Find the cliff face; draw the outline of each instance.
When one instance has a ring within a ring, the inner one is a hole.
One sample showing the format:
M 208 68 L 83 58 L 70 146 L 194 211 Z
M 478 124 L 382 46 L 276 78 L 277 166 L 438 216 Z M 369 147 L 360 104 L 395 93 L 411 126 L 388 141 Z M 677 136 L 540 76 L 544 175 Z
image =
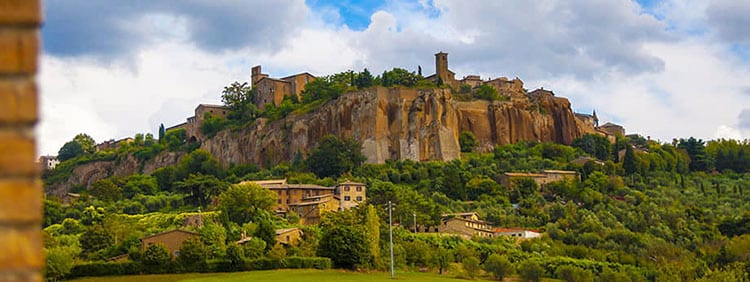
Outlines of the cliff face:
M 73 186 L 77 185 L 88 186 L 97 181 L 112 176 L 128 176 L 137 173 L 149 174 L 161 167 L 176 164 L 186 154 L 173 152 L 164 152 L 151 159 L 144 162 L 140 162 L 132 155 L 128 155 L 124 160 L 102 161 L 95 161 L 79 165 L 74 168 L 68 180 L 64 182 L 45 186 L 47 194 L 63 198 Z
M 307 114 L 291 115 L 284 119 L 272 122 L 262 119 L 240 130 L 225 130 L 203 143 L 202 148 L 208 151 L 223 164 L 253 163 L 268 167 L 283 161 L 291 161 L 298 150 L 304 154 L 316 147 L 324 135 L 331 134 L 360 141 L 368 163 L 382 163 L 389 159 L 422 161 L 433 160 L 447 161 L 461 157 L 458 137 L 461 131 L 472 131 L 481 145 L 479 151 L 490 151 L 494 146 L 524 141 L 539 141 L 569 144 L 587 129 L 575 118 L 568 100 L 550 95 L 535 95 L 509 101 L 488 101 L 478 100 L 465 102 L 453 100 L 448 89 L 422 90 L 376 87 L 346 94 Z

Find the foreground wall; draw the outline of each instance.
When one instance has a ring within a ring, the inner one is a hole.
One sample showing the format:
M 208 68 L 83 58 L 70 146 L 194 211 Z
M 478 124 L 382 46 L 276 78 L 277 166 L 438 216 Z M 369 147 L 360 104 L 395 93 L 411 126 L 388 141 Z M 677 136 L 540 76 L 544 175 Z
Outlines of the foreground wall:
M 35 162 L 35 145 L 34 128 L 38 117 L 37 106 L 37 89 L 35 76 L 37 69 L 37 57 L 39 46 L 39 37 L 38 30 L 41 23 L 41 12 L 39 0 L 0 0 L 0 243 L 0 281 L 41 281 L 44 262 L 41 235 L 41 208 L 42 196 L 39 178 L 39 167 Z

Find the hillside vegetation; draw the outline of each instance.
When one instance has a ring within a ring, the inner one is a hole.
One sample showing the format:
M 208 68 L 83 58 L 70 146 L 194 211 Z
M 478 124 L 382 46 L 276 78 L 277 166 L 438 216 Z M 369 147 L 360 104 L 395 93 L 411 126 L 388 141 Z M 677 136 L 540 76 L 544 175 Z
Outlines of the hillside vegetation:
M 48 278 L 64 277 L 80 266 L 124 254 L 142 268 L 141 273 L 196 271 L 221 271 L 222 261 L 277 260 L 289 257 L 329 256 L 335 268 L 386 270 L 389 263 L 387 201 L 393 202 L 395 264 L 398 269 L 427 269 L 464 278 L 516 274 L 529 279 L 548 277 L 577 281 L 746 281 L 750 272 L 750 161 L 750 143 L 728 140 L 705 142 L 692 138 L 661 144 L 638 137 L 621 138 L 613 145 L 597 136 L 586 135 L 569 146 L 546 143 L 521 143 L 498 147 L 490 154 L 478 154 L 465 147 L 464 159 L 447 162 L 388 162 L 384 164 L 366 164 L 346 146 L 323 144 L 306 158 L 299 156 L 292 163 L 261 170 L 252 165 L 236 165 L 224 169 L 207 152 L 176 146 L 191 152 L 176 165 L 161 168 L 151 174 L 107 178 L 80 189 L 80 198 L 64 204 L 59 199 L 47 198 L 44 206 L 45 246 Z M 269 206 L 255 204 L 272 199 L 276 196 L 259 194 L 245 205 L 257 207 L 252 215 L 228 218 L 231 208 L 218 199 L 240 180 L 288 178 L 290 183 L 334 184 L 338 178 L 367 183 L 368 203 L 354 210 L 326 215 L 320 226 L 302 226 L 305 234 L 300 246 L 275 247 L 269 232 L 277 228 L 296 226 L 299 218 L 272 216 Z M 414 222 L 420 227 L 438 225 L 441 213 L 473 211 L 497 227 L 521 227 L 542 231 L 542 238 L 519 241 L 504 237 L 464 239 L 425 233 L 411 234 Z M 201 213 L 206 224 L 202 227 L 186 227 L 201 234 L 201 240 L 192 245 L 194 261 L 155 259 L 140 251 L 138 238 L 182 226 L 185 217 Z M 519 180 L 512 189 L 498 184 L 503 172 L 535 172 L 542 169 L 576 170 L 581 174 L 581 181 L 558 182 L 539 187 L 531 180 Z M 60 164 L 61 169 L 80 161 L 118 153 L 100 152 L 76 156 Z M 163 143 L 155 141 L 135 143 L 122 152 L 145 152 L 149 146 L 169 147 Z M 242 232 L 258 238 L 238 250 L 234 244 Z M 325 179 L 311 172 L 322 166 L 339 168 L 325 171 Z M 326 142 L 344 142 L 330 136 Z M 48 179 L 61 172 L 52 171 Z

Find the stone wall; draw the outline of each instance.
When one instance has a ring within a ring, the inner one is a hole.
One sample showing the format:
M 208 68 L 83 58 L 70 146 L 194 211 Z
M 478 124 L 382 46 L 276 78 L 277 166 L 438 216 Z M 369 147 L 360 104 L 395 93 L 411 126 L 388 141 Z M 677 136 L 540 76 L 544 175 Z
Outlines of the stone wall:
M 41 281 L 44 262 L 41 234 L 42 198 L 39 168 L 35 161 L 35 143 L 34 128 L 38 118 L 36 74 L 39 48 L 39 29 L 41 22 L 41 5 L 38 0 L 0 0 L 0 243 L 0 281 Z

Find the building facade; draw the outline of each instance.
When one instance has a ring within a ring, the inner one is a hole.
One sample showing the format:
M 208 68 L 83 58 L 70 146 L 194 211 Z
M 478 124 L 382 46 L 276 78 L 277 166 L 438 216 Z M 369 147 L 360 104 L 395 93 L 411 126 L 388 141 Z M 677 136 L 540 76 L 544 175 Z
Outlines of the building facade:
M 165 246 L 172 256 L 175 257 L 179 256 L 179 250 L 181 249 L 183 242 L 191 238 L 199 238 L 200 234 L 184 230 L 176 229 L 141 238 L 141 251 L 145 251 L 149 246 L 159 244 Z
M 306 72 L 284 77 L 279 79 L 275 78 L 271 78 L 268 74 L 263 74 L 260 64 L 252 68 L 251 75 L 251 79 L 252 85 L 255 89 L 254 104 L 261 110 L 265 109 L 266 105 L 272 104 L 279 107 L 285 97 L 294 95 L 299 101 L 301 98 L 301 94 L 305 87 L 305 85 L 315 79 L 315 76 Z
M 513 183 L 521 179 L 531 179 L 540 187 L 552 182 L 567 180 L 581 181 L 578 172 L 574 171 L 552 170 L 543 170 L 539 173 L 513 172 L 504 173 L 500 178 L 500 184 L 505 187 L 513 189 L 512 188 L 516 185 Z

